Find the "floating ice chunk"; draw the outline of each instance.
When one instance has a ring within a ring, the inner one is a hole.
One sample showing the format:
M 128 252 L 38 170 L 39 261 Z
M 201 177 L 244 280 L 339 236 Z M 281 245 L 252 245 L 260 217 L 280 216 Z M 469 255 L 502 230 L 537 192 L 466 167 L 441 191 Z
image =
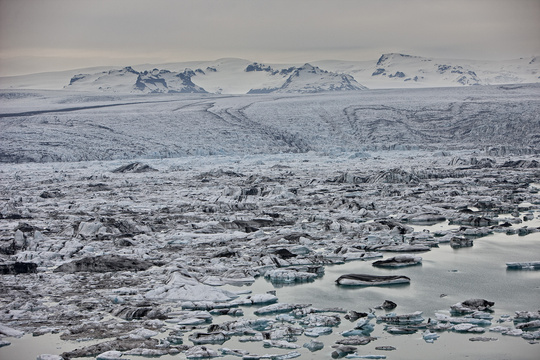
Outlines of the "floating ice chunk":
M 396 350 L 396 348 L 392 346 L 379 346 L 375 347 L 376 350 L 387 351 L 391 351 Z
M 11 345 L 12 344 L 8 341 L 1 339 L 0 340 L 0 348 L 3 347 Z
M 231 338 L 229 336 L 222 332 L 205 333 L 197 332 L 192 333 L 194 334 L 189 335 L 188 339 L 192 342 L 197 345 L 206 344 L 222 344 Z
M 344 313 L 347 311 L 341 308 L 324 308 L 320 309 L 309 306 L 308 307 L 304 307 L 296 309 L 291 312 L 292 315 L 298 318 L 308 316 L 306 315 L 318 313 L 333 312 Z
M 436 333 L 429 331 L 431 330 L 426 330 L 422 335 L 424 340 L 429 343 L 433 343 L 434 341 L 440 337 L 441 336 Z
M 167 285 L 163 287 L 159 287 L 149 291 L 144 295 L 148 299 L 162 299 L 180 301 L 211 301 L 222 302 L 231 300 L 239 296 L 229 291 L 202 284 L 189 284 L 184 284 Z
M 259 318 L 254 320 L 242 319 L 238 319 L 240 320 L 226 322 L 222 324 L 214 324 L 209 326 L 209 331 L 215 332 L 218 331 L 223 331 L 229 334 L 234 335 L 242 335 L 246 333 L 253 333 L 256 331 L 269 331 L 274 323 L 274 320 L 266 318 Z
M 477 311 L 470 315 L 470 316 L 474 318 L 481 319 L 491 320 L 493 319 L 493 315 L 492 317 L 491 313 L 483 311 Z
M 523 330 L 519 329 L 512 329 L 508 331 L 502 333 L 503 335 L 516 336 L 521 336 L 524 332 Z
M 129 333 L 129 337 L 132 339 L 137 339 L 135 340 L 144 339 L 148 339 L 157 335 L 158 335 L 158 332 L 144 328 L 142 328 L 133 331 Z
M 191 310 L 203 310 L 222 309 L 229 308 L 233 306 L 238 306 L 236 305 L 232 305 L 229 303 L 218 302 L 208 301 L 186 301 L 181 303 L 182 309 Z
M 265 339 L 263 334 L 260 332 L 256 332 L 249 336 L 243 336 L 239 338 L 238 339 L 239 342 L 257 342 L 262 341 Z
M 341 358 L 346 356 L 346 355 L 354 353 L 357 349 L 357 348 L 353 346 L 343 345 L 333 345 L 332 348 L 336 349 L 336 350 L 332 352 L 331 356 L 333 357 L 331 358 Z
M 484 299 L 470 299 L 459 303 L 457 303 L 451 306 L 451 312 L 461 314 L 472 313 L 476 311 L 489 311 L 494 304 L 495 303 Z
M 397 304 L 394 302 L 389 300 L 385 300 L 382 304 L 374 307 L 376 309 L 392 310 L 393 309 L 397 307 Z
M 194 317 L 187 317 L 189 318 L 177 319 L 170 319 L 166 321 L 169 322 L 174 322 L 179 325 L 188 326 L 192 326 L 201 325 L 207 322 L 205 319 L 198 318 Z
M 320 350 L 324 348 L 324 343 L 316 340 L 312 340 L 308 343 L 303 344 L 303 347 L 306 348 L 312 352 L 314 352 Z
M 420 244 L 401 244 L 397 245 L 389 245 L 381 247 L 380 246 L 377 250 L 381 251 L 396 252 L 419 252 L 430 251 L 431 247 L 426 245 Z
M 443 322 L 437 323 L 436 321 L 432 321 L 429 325 L 429 329 L 437 331 L 442 331 L 451 329 L 453 326 L 454 325 L 448 322 Z
M 515 325 L 516 329 L 526 330 L 524 331 L 532 330 L 540 328 L 540 320 L 534 320 L 532 321 Z
M 372 263 L 373 266 L 380 267 L 389 267 L 393 268 L 400 267 L 412 266 L 421 264 L 422 260 L 422 257 L 410 255 L 400 255 L 382 260 L 379 260 Z
M 396 324 L 418 324 L 424 321 L 424 318 L 421 316 L 423 312 L 421 311 L 415 311 L 417 312 L 406 314 L 398 315 L 394 313 L 389 313 L 385 315 L 377 317 L 377 321 L 379 321 Z
M 475 318 L 470 316 L 462 317 L 454 317 L 438 313 L 436 313 L 436 319 L 440 321 L 449 322 L 454 324 L 467 323 L 483 326 L 487 326 L 491 325 L 491 321 L 487 319 L 481 318 Z
M 450 246 L 455 249 L 465 247 L 472 247 L 473 245 L 473 240 L 469 238 L 459 236 L 455 236 L 451 238 L 450 242 Z
M 366 336 L 352 336 L 336 341 L 337 344 L 348 345 L 365 345 L 376 339 L 377 338 Z
M 405 219 L 404 220 L 408 223 L 414 224 L 425 225 L 435 224 L 441 222 L 446 221 L 446 217 L 442 215 L 434 213 L 418 213 L 420 214 L 415 214 L 410 216 Z
M 304 333 L 304 329 L 300 327 L 295 327 L 288 325 L 281 325 L 280 327 L 274 328 L 269 331 L 265 331 L 265 338 L 272 340 L 286 340 L 291 342 L 295 342 L 297 340 L 296 337 L 301 335 Z
M 294 323 L 296 322 L 296 318 L 295 317 L 288 314 L 280 314 L 276 316 L 276 320 L 278 321 L 285 322 Z
M 314 273 L 293 270 L 283 269 L 277 269 L 271 270 L 266 272 L 264 276 L 274 283 L 284 283 L 307 282 L 312 281 L 318 277 L 318 275 Z
M 63 360 L 63 358 L 62 357 L 58 355 L 46 354 L 42 354 L 38 356 L 37 356 L 36 360 Z
M 485 329 L 474 324 L 468 323 L 461 323 L 463 324 L 458 324 L 453 326 L 452 329 L 457 332 L 463 332 L 480 333 L 484 333 Z
M 258 315 L 262 315 L 274 313 L 278 313 L 289 312 L 298 307 L 298 305 L 282 303 L 276 303 L 278 304 L 273 304 L 263 307 L 260 308 L 254 311 L 254 314 Z
M 502 333 L 510 331 L 511 329 L 510 327 L 498 326 L 494 327 L 489 328 L 489 331 L 494 332 L 498 332 Z
M 223 308 L 221 309 L 214 309 L 210 311 L 210 314 L 215 315 L 220 315 L 239 316 L 244 316 L 244 312 L 242 309 L 236 308 Z
M 285 354 L 277 355 L 270 355 L 269 357 L 273 360 L 286 360 L 296 358 L 301 356 L 302 355 L 298 352 L 296 351 L 292 351 L 290 352 Z
M 387 276 L 381 276 L 361 274 L 347 274 L 339 277 L 336 281 L 337 285 L 352 286 L 372 286 L 389 285 L 407 283 L 411 282 L 409 277 L 399 275 Z
M 312 250 L 306 246 L 302 245 L 298 245 L 290 249 L 290 252 L 297 255 L 306 255 L 312 252 Z
M 535 332 L 531 332 L 523 333 L 521 337 L 527 340 L 540 340 L 540 331 L 536 331 Z
M 249 356 L 249 352 L 245 350 L 238 349 L 220 348 L 219 351 L 221 351 L 222 355 L 228 355 L 240 357 L 245 357 Z
M 112 310 L 111 313 L 112 315 L 120 318 L 125 320 L 129 320 L 145 318 L 160 319 L 164 319 L 168 316 L 165 315 L 158 309 L 153 308 L 149 306 L 133 307 L 135 306 L 121 306 Z
M 368 336 L 374 330 L 369 330 L 353 329 L 351 330 L 345 331 L 340 333 L 341 335 L 345 337 L 356 336 Z
M 210 358 L 217 357 L 220 355 L 215 350 L 208 348 L 204 346 L 195 346 L 190 348 L 185 352 L 185 356 L 189 359 L 197 359 Z
M 363 329 L 369 325 L 367 324 L 372 325 L 370 324 L 369 324 L 371 320 L 371 318 L 370 318 L 366 316 L 366 317 L 359 320 L 358 321 L 355 325 L 355 328 L 358 329 Z
M 370 323 L 371 318 L 367 317 L 364 318 L 359 320 L 355 325 L 355 331 L 361 332 L 361 334 L 362 335 L 369 335 L 374 329 L 374 325 Z M 343 336 L 348 336 L 344 334 L 343 334 Z M 360 334 L 356 334 L 356 335 L 360 335 Z M 349 333 L 352 334 L 352 332 Z
M 527 311 L 516 311 L 515 314 L 514 318 L 514 322 L 527 322 L 533 320 L 540 320 L 540 310 L 539 310 L 535 312 Z
M 386 331 L 391 334 L 399 335 L 406 334 L 412 334 L 417 332 L 419 330 L 416 328 L 406 327 L 404 327 L 391 326 L 386 328 Z
M 183 344 L 183 331 L 179 330 L 174 330 L 170 332 L 168 337 L 166 339 L 170 344 L 175 345 L 179 345 Z
M 332 327 L 340 325 L 341 320 L 339 315 L 333 315 L 313 314 L 309 314 L 299 322 L 303 325 L 311 327 L 318 327 L 322 326 L 327 327 Z
M 173 355 L 166 349 L 155 349 L 139 348 L 135 348 L 130 350 L 123 352 L 123 355 L 132 355 L 148 357 L 157 357 L 165 355 Z
M 508 269 L 517 270 L 539 270 L 540 268 L 540 261 L 532 261 L 530 262 L 510 262 L 506 263 L 506 265 Z
M 386 355 L 375 355 L 371 354 L 363 355 L 359 355 L 356 353 L 352 353 L 354 354 L 349 354 L 345 356 L 345 358 L 350 359 L 356 358 L 363 359 L 386 359 Z
M 278 297 L 272 294 L 254 294 L 256 295 L 252 295 L 234 300 L 229 303 L 232 305 L 260 305 L 276 303 L 278 301 Z
M 0 335 L 3 335 L 9 337 L 22 337 L 24 334 L 24 332 L 19 330 L 14 329 L 10 327 L 0 324 Z
M 345 261 L 362 260 L 362 261 L 371 260 L 371 259 L 383 257 L 383 254 L 380 252 L 372 252 L 360 251 L 356 250 L 358 251 L 348 251 L 344 254 L 343 255 Z
M 264 340 L 263 345 L 265 348 L 276 347 L 274 348 L 291 349 L 295 349 L 300 348 L 300 346 L 296 344 L 283 340 Z
M 469 341 L 476 342 L 485 342 L 492 341 L 496 341 L 499 339 L 492 337 L 485 337 L 479 336 L 481 337 L 475 337 L 469 338 Z
M 123 360 L 122 357 L 122 352 L 118 351 L 110 350 L 112 351 L 107 351 L 98 355 L 96 358 L 96 360 Z
M 322 335 L 327 335 L 331 334 L 333 330 L 331 327 L 326 327 L 323 326 L 319 327 L 308 328 L 304 331 L 304 335 L 311 337 L 318 337 Z

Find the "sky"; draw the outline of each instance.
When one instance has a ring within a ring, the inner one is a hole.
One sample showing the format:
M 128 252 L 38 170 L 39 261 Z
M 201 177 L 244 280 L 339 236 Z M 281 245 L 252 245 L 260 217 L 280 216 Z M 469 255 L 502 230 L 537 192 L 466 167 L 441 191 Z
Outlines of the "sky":
M 208 60 L 233 57 L 268 63 L 298 63 L 331 59 L 360 61 L 377 59 L 381 54 L 395 52 L 437 58 L 500 60 L 540 55 L 540 0 L 0 0 L 0 76 L 110 65 L 123 66 L 140 64 Z

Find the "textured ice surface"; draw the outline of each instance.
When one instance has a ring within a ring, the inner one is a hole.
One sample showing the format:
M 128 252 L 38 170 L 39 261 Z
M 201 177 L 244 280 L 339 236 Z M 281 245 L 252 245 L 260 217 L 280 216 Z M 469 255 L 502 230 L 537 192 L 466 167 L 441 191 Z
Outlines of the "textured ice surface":
M 539 85 L 523 85 L 511 88 L 500 86 L 348 92 L 343 94 L 226 96 L 210 95 L 124 95 L 106 96 L 94 93 L 84 93 L 0 90 L 0 116 L 2 127 L 0 134 L 0 162 L 108 160 L 119 159 L 162 158 L 193 155 L 240 155 L 314 152 L 318 154 L 333 155 L 345 154 L 360 161 L 366 156 L 366 151 L 381 149 L 433 149 L 443 156 L 453 149 L 478 149 L 490 156 L 532 153 L 538 146 Z M 342 181 L 395 182 L 417 183 L 419 177 L 401 169 L 385 168 L 365 179 L 359 174 L 353 179 L 348 173 Z M 493 165 L 477 157 L 447 159 L 460 167 L 488 167 Z M 285 192 L 279 196 L 291 196 Z
M 534 140 L 538 135 L 535 86 L 510 89 L 493 88 L 380 92 L 357 96 L 234 97 L 214 96 L 101 98 L 91 94 L 31 93 L 30 98 L 5 101 L 5 110 L 20 113 L 2 117 L 2 161 L 21 160 L 20 164 L 5 162 L 0 166 L 0 257 L 2 285 L 0 331 L 13 344 L 0 348 L 0 355 L 51 339 L 82 340 L 78 349 L 65 349 L 66 356 L 93 356 L 121 348 L 127 358 L 166 351 L 165 359 L 181 351 L 192 357 L 217 355 L 217 346 L 193 346 L 189 334 L 222 332 L 230 337 L 225 346 L 265 355 L 263 340 L 307 343 L 311 334 L 326 345 L 328 357 L 342 335 L 363 336 L 350 330 L 372 332 L 380 346 L 394 345 L 405 354 L 416 340 L 435 349 L 457 343 L 463 352 L 487 352 L 492 355 L 514 346 L 527 358 L 537 332 L 520 330 L 516 324 L 539 320 L 533 302 L 538 272 L 506 271 L 506 262 L 532 262 L 535 251 L 522 250 L 521 243 L 534 248 L 539 228 L 538 162 Z M 395 249 L 412 251 L 423 248 L 422 265 L 399 269 L 412 280 L 410 285 L 381 288 L 345 289 L 335 286 L 334 280 L 345 273 L 393 274 L 393 270 L 373 268 L 369 261 Z M 382 320 L 384 311 L 373 308 L 387 298 L 397 303 L 397 333 L 437 331 L 441 338 L 429 345 L 418 335 L 392 335 L 392 328 L 380 323 L 364 327 L 342 321 L 344 311 L 373 312 Z M 434 319 L 435 312 L 465 299 L 476 299 L 485 295 L 508 313 L 519 311 L 516 316 L 491 320 L 471 309 L 471 317 L 457 316 Z M 233 144 L 231 154 L 167 158 L 141 159 L 149 147 L 226 148 Z M 484 332 L 490 322 L 500 321 L 506 335 L 479 351 L 467 346 L 470 335 L 449 330 Z M 270 284 L 263 276 L 268 273 L 291 279 L 304 274 L 318 274 L 311 282 Z M 444 243 L 454 238 L 474 239 L 474 246 L 454 250 Z M 114 172 L 135 162 L 157 170 L 146 172 Z M 127 159 L 37 163 L 27 162 L 36 156 L 39 161 L 79 159 Z M 86 109 L 70 109 L 66 101 L 80 101 Z M 287 153 L 306 150 L 305 143 L 318 151 Z M 387 96 L 390 109 L 379 105 Z M 310 355 L 308 348 L 298 348 L 298 353 Z M 423 316 L 410 316 L 416 310 L 425 311 Z M 283 356 L 297 356 L 282 350 L 275 348 Z M 21 114 L 26 105 L 35 113 Z M 40 353 L 55 351 L 40 346 Z M 512 242 L 494 241 L 508 236 Z M 56 105 L 64 110 L 49 113 Z M 118 105 L 130 101 L 138 104 Z

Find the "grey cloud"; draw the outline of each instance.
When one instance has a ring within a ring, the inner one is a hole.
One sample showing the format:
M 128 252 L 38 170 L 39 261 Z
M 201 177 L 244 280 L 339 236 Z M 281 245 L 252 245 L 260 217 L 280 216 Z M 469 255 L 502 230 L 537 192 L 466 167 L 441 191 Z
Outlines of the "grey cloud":
M 434 0 L 343 0 L 331 1 L 309 0 L 276 0 L 272 1 L 250 0 L 76 0 L 0 0 L 0 57 L 31 55 L 38 56 L 63 56 L 75 59 L 82 54 L 93 56 L 156 58 L 183 60 L 212 59 L 226 56 L 263 57 L 277 59 L 305 54 L 306 60 L 345 57 L 349 60 L 362 60 L 372 56 L 374 49 L 411 52 L 417 55 L 470 58 L 516 58 L 540 53 L 540 0 L 456 0 L 452 1 Z

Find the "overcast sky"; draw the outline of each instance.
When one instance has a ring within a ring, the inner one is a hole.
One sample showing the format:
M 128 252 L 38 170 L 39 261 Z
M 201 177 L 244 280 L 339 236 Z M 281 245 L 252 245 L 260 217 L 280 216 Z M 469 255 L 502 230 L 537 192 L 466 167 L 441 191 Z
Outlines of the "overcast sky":
M 382 53 L 397 52 L 430 57 L 480 59 L 510 59 L 540 55 L 540 0 L 255 0 L 0 0 L 0 75 L 16 74 L 104 65 L 134 65 L 147 62 L 156 63 L 195 60 L 213 60 L 224 57 L 239 57 L 260 62 L 298 63 L 323 59 L 366 60 L 377 59 Z

